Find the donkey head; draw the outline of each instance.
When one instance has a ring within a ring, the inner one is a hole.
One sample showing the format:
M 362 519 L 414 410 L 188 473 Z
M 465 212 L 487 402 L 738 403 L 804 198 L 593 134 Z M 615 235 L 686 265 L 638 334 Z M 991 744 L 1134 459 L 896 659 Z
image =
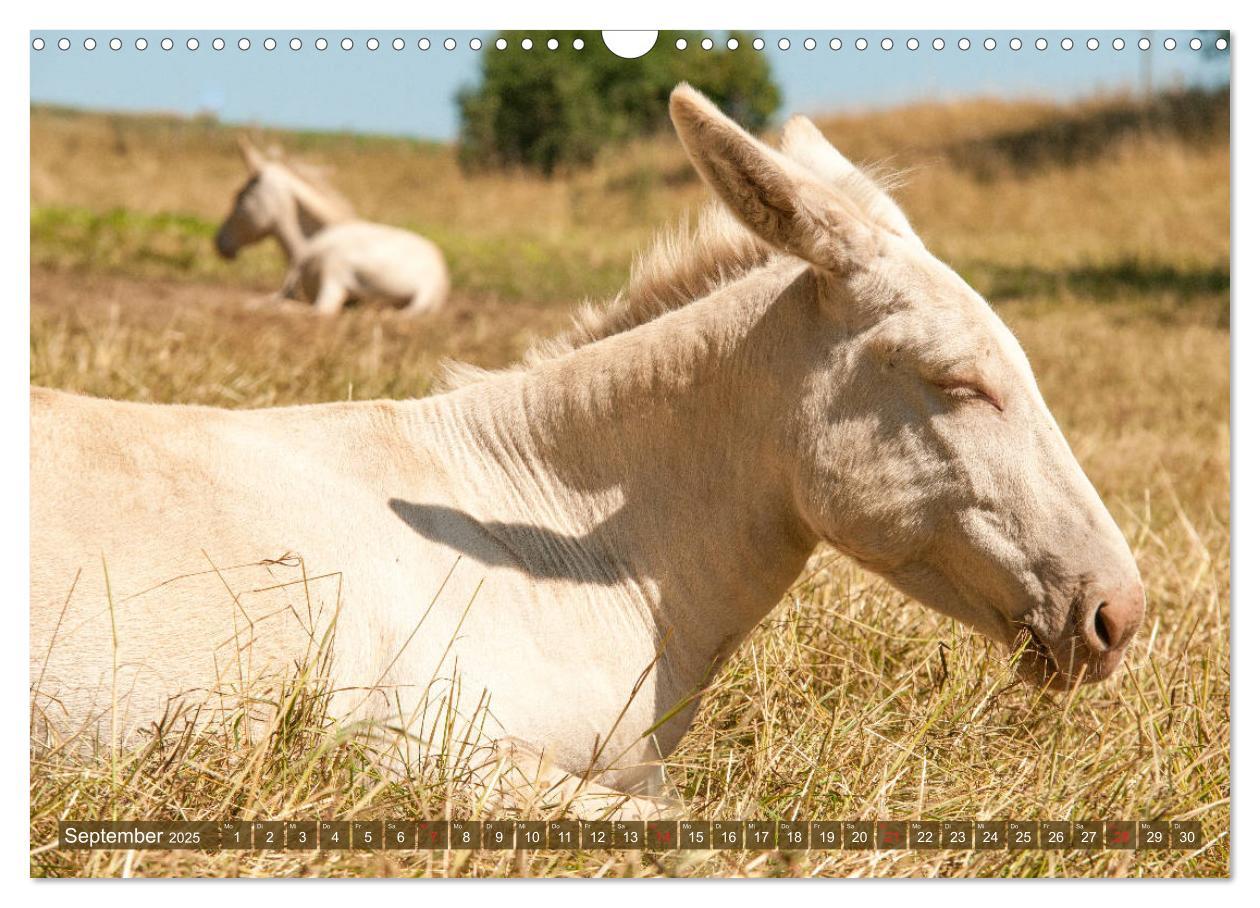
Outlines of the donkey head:
M 1130 548 L 1066 443 L 1039 390 L 1018 341 L 981 297 L 954 272 L 930 254 L 893 201 L 856 169 L 803 117 L 788 122 L 781 151 L 773 150 L 743 131 L 701 95 L 683 84 L 671 96 L 671 119 L 695 167 L 732 213 L 765 242 L 809 266 L 808 292 L 797 294 L 811 343 L 800 354 L 803 391 L 787 418 L 792 481 L 800 518 L 819 536 L 916 599 L 1022 652 L 1018 666 L 1025 679 L 1057 687 L 1105 678 L 1117 667 L 1144 614 L 1144 592 Z
M 249 174 L 248 179 L 236 194 L 231 211 L 216 234 L 215 243 L 220 256 L 232 260 L 240 250 L 274 234 L 281 218 L 292 217 L 293 203 L 286 172 L 282 165 L 270 160 L 247 139 L 241 138 L 238 144 Z

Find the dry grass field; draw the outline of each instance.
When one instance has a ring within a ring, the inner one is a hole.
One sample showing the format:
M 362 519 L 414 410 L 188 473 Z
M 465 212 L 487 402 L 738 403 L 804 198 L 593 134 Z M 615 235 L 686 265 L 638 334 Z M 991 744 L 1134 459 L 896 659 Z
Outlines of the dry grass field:
M 410 778 L 382 775 L 373 743 L 322 721 L 319 691 L 296 691 L 279 705 L 268 736 L 250 741 L 231 725 L 159 737 L 135 753 L 32 754 L 30 871 L 33 875 L 198 876 L 1222 876 L 1230 873 L 1229 98 L 1193 96 L 1144 105 L 1118 97 L 1074 105 L 974 101 L 837 117 L 820 125 L 852 157 L 905 172 L 898 197 L 931 248 L 989 297 L 1025 345 L 1052 410 L 1135 550 L 1148 592 L 1148 619 L 1120 674 L 1102 685 L 1061 695 L 1015 683 L 1004 654 L 825 551 L 716 679 L 668 772 L 691 816 L 718 819 L 1201 819 L 1208 844 L 1198 852 L 490 852 L 302 853 L 64 852 L 54 849 L 58 818 L 438 818 L 479 812 L 458 791 L 451 768 L 418 767 Z M 675 142 L 664 138 L 608 153 L 593 168 L 547 182 L 520 174 L 461 176 L 450 148 L 420 142 L 339 135 L 254 133 L 321 167 L 366 217 L 419 229 L 444 247 L 453 269 L 454 299 L 442 314 L 418 322 L 363 306 L 332 322 L 250 306 L 279 285 L 283 265 L 274 247 L 256 247 L 231 264 L 216 259 L 210 238 L 243 176 L 231 130 L 206 122 L 104 115 L 32 109 L 31 383 L 132 400 L 242 407 L 428 394 L 445 356 L 493 367 L 513 361 L 532 340 L 560 330 L 577 302 L 614 293 L 636 251 L 704 198 Z

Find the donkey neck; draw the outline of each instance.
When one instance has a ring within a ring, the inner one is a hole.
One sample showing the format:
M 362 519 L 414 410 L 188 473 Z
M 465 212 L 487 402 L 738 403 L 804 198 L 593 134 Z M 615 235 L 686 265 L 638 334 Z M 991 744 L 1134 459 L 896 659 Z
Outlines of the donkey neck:
M 302 256 L 312 238 L 330 225 L 348 219 L 305 181 L 285 170 L 287 203 L 276 217 L 273 232 L 290 262 Z
M 802 568 L 816 540 L 796 514 L 784 423 L 785 402 L 800 379 L 794 353 L 805 330 L 799 314 L 814 279 L 797 264 L 779 261 L 677 312 L 521 373 L 504 375 L 433 400 L 450 420 L 440 444 L 463 464 L 469 456 L 481 467 L 461 503 L 484 529 L 511 550 L 524 573 L 609 588 L 608 607 L 634 609 L 659 635 L 668 665 L 682 685 L 701 685 L 748 631 L 775 605 Z
M 301 222 L 295 211 L 283 215 L 277 218 L 273 228 L 273 234 L 279 243 L 287 259 L 291 263 L 303 256 L 309 241 L 316 231 L 308 233 L 302 229 Z

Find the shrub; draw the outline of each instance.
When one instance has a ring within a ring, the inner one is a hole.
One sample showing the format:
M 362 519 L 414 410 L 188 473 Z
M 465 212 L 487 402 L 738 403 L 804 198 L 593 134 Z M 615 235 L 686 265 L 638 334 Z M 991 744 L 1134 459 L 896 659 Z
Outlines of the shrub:
M 556 169 L 590 163 L 603 146 L 668 128 L 667 100 L 671 90 L 679 81 L 687 81 L 713 99 L 726 112 L 751 130 L 763 129 L 779 106 L 780 95 L 764 55 L 752 49 L 750 35 L 731 33 L 740 42 L 737 50 L 726 50 L 724 39 L 714 41 L 720 49 L 705 51 L 700 46 L 703 32 L 661 32 L 653 50 L 633 61 L 620 58 L 607 49 L 598 31 L 582 32 L 503 32 L 508 44 L 505 50 L 489 49 L 484 54 L 480 85 L 460 91 L 460 161 L 470 169 L 523 167 L 551 175 Z M 546 42 L 553 37 L 560 41 L 557 50 L 547 49 Z M 675 49 L 680 36 L 689 42 L 685 51 Z M 520 46 L 527 37 L 533 42 L 531 51 Z M 581 37 L 583 49 L 572 46 Z

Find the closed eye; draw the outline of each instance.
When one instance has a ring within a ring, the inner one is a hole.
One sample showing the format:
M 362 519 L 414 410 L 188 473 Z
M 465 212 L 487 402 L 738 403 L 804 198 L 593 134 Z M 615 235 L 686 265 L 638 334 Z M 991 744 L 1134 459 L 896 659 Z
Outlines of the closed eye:
M 1004 408 L 1000 399 L 996 394 L 988 390 L 982 385 L 968 381 L 959 381 L 943 380 L 934 383 L 946 397 L 956 400 L 965 401 L 975 401 L 985 403 L 1002 412 Z

